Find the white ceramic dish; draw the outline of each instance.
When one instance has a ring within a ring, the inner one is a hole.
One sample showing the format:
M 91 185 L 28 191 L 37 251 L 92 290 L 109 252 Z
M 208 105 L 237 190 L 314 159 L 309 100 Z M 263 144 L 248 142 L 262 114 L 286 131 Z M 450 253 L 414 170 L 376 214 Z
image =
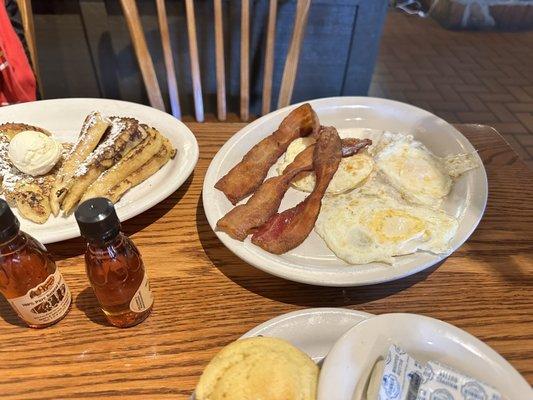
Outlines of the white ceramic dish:
M 143 212 L 161 201 L 178 189 L 189 176 L 197 163 L 199 152 L 197 141 L 191 131 L 182 123 L 171 115 L 147 106 L 117 100 L 81 98 L 78 99 L 64 99 L 48 100 L 19 104 L 0 108 L 0 123 L 11 122 L 21 122 L 42 127 L 52 132 L 59 140 L 72 142 L 76 140 L 85 117 L 92 111 L 99 111 L 108 116 L 130 116 L 156 128 L 167 137 L 178 151 L 176 157 L 146 181 L 127 192 L 116 205 L 117 214 L 122 222 Z M 45 243 L 51 243 L 79 236 L 79 231 L 73 215 L 66 217 L 61 216 L 55 217 L 51 216 L 47 222 L 42 225 L 20 218 L 21 229 Z
M 476 338 L 462 330 L 447 323 L 428 317 L 411 314 L 383 314 L 363 321 L 352 328 L 335 344 L 324 361 L 319 379 L 318 400 L 351 400 L 355 389 L 362 376 L 366 376 L 366 371 L 370 368 L 380 355 L 386 355 L 388 349 L 391 344 L 397 344 L 413 356 L 423 362 L 430 360 L 439 361 L 488 384 L 499 390 L 504 397 L 509 400 L 531 399 L 533 394 L 530 387 L 523 377 L 504 359 L 488 346 Z
M 276 317 L 261 324 L 244 334 L 240 339 L 258 336 L 264 336 L 280 338 L 288 341 L 311 357 L 317 363 L 321 363 L 335 343 L 341 337 L 350 329 L 362 321 L 374 315 L 360 311 L 341 308 L 311 308 L 288 313 Z M 190 400 L 195 400 L 195 394 L 191 393 Z
M 258 326 L 244 334 L 241 338 L 253 337 L 258 335 L 280 338 L 286 340 L 310 356 L 316 363 L 320 363 L 328 353 L 338 339 L 354 326 L 364 320 L 374 315 L 365 312 L 340 308 L 312 308 L 288 313 L 274 318 Z
M 233 167 L 251 147 L 274 131 L 286 115 L 297 105 L 293 105 L 271 113 L 247 125 L 226 142 L 211 162 L 204 181 L 203 192 L 203 203 L 206 215 L 211 227 L 225 246 L 246 262 L 271 274 L 295 281 L 326 286 L 352 286 L 372 284 L 394 280 L 416 273 L 435 264 L 447 256 L 420 252 L 398 258 L 394 266 L 378 263 L 352 266 L 337 258 L 328 248 L 321 238 L 313 231 L 301 246 L 283 255 L 273 255 L 252 244 L 249 238 L 242 242 L 233 239 L 226 234 L 215 230 L 216 222 L 233 207 L 224 194 L 214 188 L 215 183 Z M 367 128 L 412 134 L 438 156 L 476 151 L 469 141 L 450 124 L 428 112 L 410 105 L 385 99 L 365 97 L 338 97 L 309 101 L 318 115 L 322 125 L 331 125 L 340 130 Z M 459 219 L 459 229 L 451 244 L 453 252 L 464 243 L 479 223 L 485 208 L 488 190 L 486 174 L 479 158 L 480 167 L 463 175 L 454 185 L 444 204 L 445 210 Z M 281 205 L 281 210 L 291 207 L 305 198 L 305 194 L 292 188 L 287 193 Z M 274 167 L 269 171 L 269 176 L 275 175 Z

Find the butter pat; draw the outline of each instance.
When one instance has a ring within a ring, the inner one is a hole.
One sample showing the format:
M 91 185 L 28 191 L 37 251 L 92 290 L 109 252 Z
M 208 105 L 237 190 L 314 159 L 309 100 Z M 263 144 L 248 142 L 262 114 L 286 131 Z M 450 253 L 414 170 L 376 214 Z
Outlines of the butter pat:
M 50 171 L 60 159 L 63 149 L 61 144 L 50 137 L 40 132 L 34 131 L 24 131 L 17 134 L 10 142 L 8 150 L 8 156 L 17 169 L 24 173 L 34 176 L 44 175 Z
M 429 361 L 426 366 L 425 378 L 419 389 L 417 400 L 502 400 L 501 394 L 495 389 L 484 383 L 474 379 L 440 363 Z

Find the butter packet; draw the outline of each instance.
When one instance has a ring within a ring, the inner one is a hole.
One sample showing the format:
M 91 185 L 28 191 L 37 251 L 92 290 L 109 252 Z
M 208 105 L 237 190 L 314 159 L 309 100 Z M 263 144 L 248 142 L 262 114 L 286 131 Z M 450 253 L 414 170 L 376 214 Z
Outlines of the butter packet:
M 502 396 L 497 390 L 486 384 L 457 371 L 443 364 L 432 361 L 422 364 L 397 345 L 391 345 L 385 361 L 379 361 L 373 371 L 372 383 L 369 387 L 366 396 L 366 400 L 502 400 Z
M 400 346 L 392 345 L 389 349 L 383 368 L 381 383 L 379 391 L 379 400 L 416 400 L 419 387 L 423 376 L 424 370 L 424 366 L 404 351 Z
M 445 365 L 435 362 L 429 361 L 426 365 L 424 372 L 424 379 L 419 388 L 417 400 L 502 400 L 501 394 L 497 390 L 482 382 L 461 373 Z

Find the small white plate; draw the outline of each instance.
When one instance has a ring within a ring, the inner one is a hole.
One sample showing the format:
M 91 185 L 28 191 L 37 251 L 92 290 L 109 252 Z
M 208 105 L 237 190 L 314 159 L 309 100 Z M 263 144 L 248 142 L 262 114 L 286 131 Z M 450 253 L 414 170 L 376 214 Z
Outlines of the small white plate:
M 390 344 L 397 344 L 414 357 L 423 362 L 433 360 L 441 362 L 464 373 L 493 386 L 508 400 L 523 400 L 532 398 L 531 388 L 522 376 L 503 358 L 488 346 L 473 336 L 454 326 L 436 319 L 414 314 L 383 314 L 363 321 L 347 332 L 333 347 L 324 361 L 319 379 L 318 400 L 350 400 L 360 379 L 379 357 L 386 355 Z
M 244 334 L 240 339 L 259 336 L 275 337 L 286 340 L 309 356 L 319 365 L 338 339 L 357 324 L 373 315 L 365 312 L 341 308 L 311 308 L 288 313 L 276 317 L 261 324 Z M 195 400 L 195 392 L 190 395 L 190 400 Z
M 210 225 L 224 245 L 239 257 L 250 264 L 271 274 L 295 281 L 325 286 L 352 286 L 372 284 L 394 280 L 416 273 L 437 263 L 447 256 L 421 252 L 398 257 L 394 266 L 381 263 L 358 265 L 349 265 L 335 256 L 320 237 L 313 231 L 302 245 L 282 255 L 271 254 L 252 244 L 249 238 L 242 243 L 215 229 L 217 221 L 233 207 L 223 193 L 214 188 L 215 183 L 240 161 L 245 153 L 258 142 L 276 130 L 284 117 L 298 104 L 268 114 L 243 128 L 227 141 L 211 162 L 204 181 L 203 192 L 203 203 L 205 212 Z M 339 97 L 314 100 L 309 102 L 318 114 L 322 125 L 331 125 L 344 132 L 366 128 L 411 134 L 422 142 L 437 156 L 475 152 L 474 148 L 465 137 L 449 124 L 431 113 L 410 105 L 394 101 L 368 97 Z M 479 167 L 458 178 L 444 204 L 445 211 L 459 219 L 459 230 L 450 245 L 453 251 L 463 244 L 475 229 L 484 212 L 488 190 L 486 173 L 478 156 Z M 306 195 L 292 188 L 287 193 L 279 210 L 290 208 L 304 199 Z M 269 171 L 269 177 L 275 174 L 275 166 Z
M 0 108 L 0 123 L 11 122 L 19 122 L 41 127 L 50 131 L 61 141 L 75 142 L 85 117 L 92 111 L 99 111 L 106 116 L 124 116 L 133 117 L 146 124 L 154 127 L 170 140 L 177 151 L 177 155 L 146 181 L 128 191 L 115 206 L 120 220 L 124 221 L 141 213 L 160 202 L 178 189 L 189 176 L 197 163 L 199 151 L 197 142 L 192 132 L 181 122 L 169 114 L 147 106 L 128 102 L 106 99 L 79 98 L 77 99 L 58 99 L 19 104 Z M 43 243 L 51 243 L 80 236 L 74 215 L 68 217 L 60 216 L 56 217 L 52 216 L 42 226 L 20 217 L 21 229 L 33 236 Z
M 340 308 L 311 308 L 284 314 L 267 321 L 244 334 L 241 338 L 255 337 L 259 335 L 280 338 L 286 340 L 310 356 L 316 363 L 320 363 L 340 337 L 357 324 L 373 315 L 365 312 Z

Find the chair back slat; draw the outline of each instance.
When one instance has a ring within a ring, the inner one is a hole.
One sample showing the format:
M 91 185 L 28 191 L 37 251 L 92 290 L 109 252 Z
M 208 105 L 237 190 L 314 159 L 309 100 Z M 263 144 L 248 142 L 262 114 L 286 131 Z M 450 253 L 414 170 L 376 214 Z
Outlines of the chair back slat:
M 265 54 L 263 86 L 262 105 L 262 116 L 270 112 L 271 105 L 273 77 L 274 57 L 274 47 L 276 30 L 277 8 L 277 0 L 270 0 L 269 7 L 268 16 L 267 33 Z
M 299 58 L 308 18 L 311 0 L 298 0 L 297 4 L 295 20 L 293 32 L 290 45 L 285 63 L 278 101 L 278 108 L 284 107 L 290 104 L 296 76 Z
M 224 47 L 222 5 L 221 0 L 214 0 L 214 14 L 215 36 L 215 50 L 216 74 L 217 96 L 217 113 L 218 119 L 222 121 L 226 120 L 226 97 L 225 72 Z
M 135 0 L 120 0 L 123 11 L 130 34 L 136 57 L 139 65 L 150 104 L 153 107 L 165 111 L 165 108 L 159 85 L 155 71 L 153 62 L 148 49 L 146 41 Z
M 241 30 L 240 53 L 240 116 L 242 121 L 247 121 L 249 118 L 249 96 L 250 86 L 249 82 L 250 74 L 249 56 L 250 36 L 250 7 L 249 0 L 242 0 L 241 9 Z
M 38 62 L 37 50 L 35 37 L 33 16 L 31 0 L 17 0 L 17 4 L 21 15 L 24 33 L 30 55 L 31 62 L 41 97 L 44 97 L 44 95 Z
M 198 122 L 204 122 L 204 111 L 200 73 L 198 50 L 195 16 L 194 4 L 193 0 L 186 0 L 185 3 L 188 34 L 189 50 L 191 72 L 193 87 L 193 94 L 195 106 L 195 117 Z
M 270 112 L 273 101 L 273 97 L 277 95 L 277 107 L 281 108 L 290 104 L 295 83 L 310 8 L 311 0 L 297 0 L 292 34 L 285 60 L 278 60 L 278 64 L 284 65 L 278 94 L 274 94 L 275 86 L 274 78 L 275 66 L 276 35 L 278 12 L 278 0 L 269 0 L 269 4 L 240 0 L 240 50 L 238 92 L 234 92 L 234 70 L 229 71 L 230 75 L 226 77 L 225 42 L 229 37 L 233 38 L 238 26 L 224 27 L 224 9 L 222 0 L 214 0 L 202 7 L 202 12 L 209 14 L 205 7 L 212 4 L 213 20 L 203 22 L 200 39 L 208 45 L 214 36 L 214 58 L 212 52 L 205 61 L 215 66 L 215 83 L 209 93 L 216 90 L 216 116 L 222 122 L 228 118 L 228 104 L 235 105 L 233 96 L 238 95 L 239 101 L 238 112 L 242 121 L 247 121 L 251 118 L 252 104 L 254 113 L 258 112 L 252 92 L 257 78 L 256 66 L 250 63 L 258 58 L 258 53 L 264 51 L 264 61 L 262 77 L 262 103 L 260 107 L 260 114 L 264 115 Z M 135 56 L 139 68 L 150 105 L 165 112 L 165 104 L 157 77 L 154 64 L 140 18 L 137 0 L 120 0 Z M 164 66 L 172 115 L 181 119 L 183 103 L 180 103 L 176 62 L 172 48 L 172 40 L 180 39 L 170 37 L 169 17 L 165 0 L 155 0 Z M 194 113 L 197 121 L 203 122 L 205 118 L 202 84 L 202 73 L 210 73 L 210 68 L 206 66 L 206 70 L 201 72 L 195 11 L 196 2 L 192 0 L 184 0 L 187 28 L 187 36 L 194 105 Z M 31 0 L 16 0 L 20 7 L 33 65 L 40 86 L 31 9 Z M 105 94 L 102 89 L 106 87 L 105 80 L 114 77 L 107 74 L 103 79 L 98 73 L 102 68 L 100 63 L 94 63 L 95 51 L 91 46 L 91 54 L 101 94 Z M 98 35 L 87 35 L 87 26 L 84 25 L 89 46 L 111 27 L 104 26 L 97 31 Z M 258 35 L 256 22 L 258 18 L 268 18 L 264 33 Z M 266 37 L 265 49 L 251 49 L 252 43 L 257 44 L 258 37 Z M 231 56 L 235 55 L 236 43 L 232 44 Z M 231 90 L 231 101 L 228 103 L 227 90 Z M 227 78 L 231 78 L 231 87 L 226 87 Z M 214 82 L 209 75 L 204 82 Z M 263 17 L 263 12 L 268 12 L 268 16 Z M 224 38 L 226 28 L 228 37 Z M 211 31 L 205 36 L 206 29 Z M 116 53 L 116 48 L 109 51 Z M 119 71 L 116 67 L 111 71 Z M 261 14 L 255 15 L 254 10 Z M 120 80 L 119 74 L 115 78 Z M 91 0 L 85 0 L 90 4 Z
M 177 118 L 181 118 L 181 113 L 179 101 L 178 90 L 175 68 L 169 33 L 167 11 L 166 12 L 165 0 L 156 0 L 156 4 L 158 17 L 158 21 L 162 44 L 166 73 L 172 115 Z

